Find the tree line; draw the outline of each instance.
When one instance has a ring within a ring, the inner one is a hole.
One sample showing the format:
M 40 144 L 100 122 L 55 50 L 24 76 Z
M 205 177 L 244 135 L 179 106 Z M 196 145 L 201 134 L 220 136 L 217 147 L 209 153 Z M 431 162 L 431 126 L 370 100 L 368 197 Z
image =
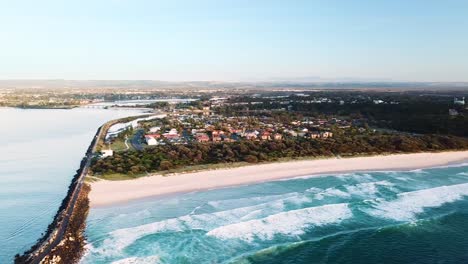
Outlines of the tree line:
M 429 135 L 389 134 L 377 133 L 370 135 L 357 135 L 321 140 L 313 140 L 302 138 L 291 138 L 280 141 L 249 141 L 214 143 L 205 144 L 201 143 L 190 143 L 186 145 L 178 145 L 170 144 L 147 148 L 141 151 L 128 151 L 115 153 L 113 157 L 107 157 L 103 159 L 95 158 L 92 163 L 91 172 L 96 176 L 116 173 L 134 175 L 145 173 L 164 171 L 198 165 L 241 162 L 253 163 L 275 161 L 284 158 L 315 157 L 340 155 L 341 156 L 372 155 L 386 153 L 405 153 L 429 151 L 457 150 L 468 149 L 468 139 L 453 136 L 435 135 Z

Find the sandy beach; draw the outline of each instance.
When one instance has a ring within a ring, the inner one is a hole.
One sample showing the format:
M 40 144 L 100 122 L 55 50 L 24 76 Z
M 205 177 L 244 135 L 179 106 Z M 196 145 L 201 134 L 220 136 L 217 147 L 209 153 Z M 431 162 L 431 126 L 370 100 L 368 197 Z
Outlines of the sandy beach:
M 92 183 L 92 190 L 89 196 L 92 207 L 109 206 L 145 198 L 164 195 L 225 187 L 263 182 L 296 177 L 303 176 L 319 176 L 324 174 L 343 173 L 362 171 L 407 170 L 440 166 L 468 161 L 468 151 L 460 151 L 457 152 L 402 154 L 381 156 L 346 158 L 341 159 L 335 158 L 262 164 L 233 168 L 204 171 L 180 174 L 174 174 L 162 176 L 158 175 L 123 181 L 109 181 L 103 180 Z

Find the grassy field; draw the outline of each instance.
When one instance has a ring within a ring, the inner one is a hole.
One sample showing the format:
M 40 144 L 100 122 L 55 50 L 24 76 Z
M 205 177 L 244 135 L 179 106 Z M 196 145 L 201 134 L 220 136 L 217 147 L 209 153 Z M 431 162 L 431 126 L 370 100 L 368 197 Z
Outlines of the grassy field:
M 127 146 L 125 144 L 125 139 L 116 139 L 110 146 L 111 149 L 116 152 L 123 151 L 127 150 Z M 128 141 L 127 144 L 129 148 L 128 150 L 133 150 L 133 148 L 132 146 Z

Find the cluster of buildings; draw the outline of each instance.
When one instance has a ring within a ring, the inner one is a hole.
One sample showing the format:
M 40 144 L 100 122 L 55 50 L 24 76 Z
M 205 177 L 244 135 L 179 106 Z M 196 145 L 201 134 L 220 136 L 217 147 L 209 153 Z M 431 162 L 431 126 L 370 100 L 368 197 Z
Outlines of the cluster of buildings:
M 454 100 L 454 105 L 465 106 L 465 97 L 463 97 L 460 99 L 455 97 Z
M 453 103 L 455 108 L 453 108 L 449 109 L 449 116 L 454 117 L 460 115 L 459 110 L 464 108 L 465 106 L 465 97 L 459 98 L 455 97 Z M 468 107 L 466 108 L 467 110 L 468 108 Z M 456 108 L 458 109 L 455 109 Z
M 145 139 L 146 143 L 150 146 L 162 144 L 166 141 L 170 143 L 181 143 L 181 136 L 178 131 L 177 129 L 173 128 L 171 129 L 167 132 L 163 133 L 159 133 L 161 129 L 161 127 L 154 127 L 150 129 L 150 133 L 149 133 L 145 135 Z
M 349 128 L 351 124 L 346 121 L 335 119 L 323 119 L 295 121 L 288 123 L 283 123 L 275 121 L 271 118 L 241 117 L 223 117 L 218 115 L 202 116 L 194 114 L 181 114 L 173 113 L 167 117 L 164 125 L 153 126 L 146 129 L 144 138 L 147 144 L 151 146 L 168 143 L 177 144 L 184 144 L 190 142 L 232 142 L 244 140 L 253 141 L 268 141 L 273 140 L 277 141 L 286 138 L 290 138 L 299 137 L 313 139 L 325 139 L 333 137 L 332 126 L 339 128 Z

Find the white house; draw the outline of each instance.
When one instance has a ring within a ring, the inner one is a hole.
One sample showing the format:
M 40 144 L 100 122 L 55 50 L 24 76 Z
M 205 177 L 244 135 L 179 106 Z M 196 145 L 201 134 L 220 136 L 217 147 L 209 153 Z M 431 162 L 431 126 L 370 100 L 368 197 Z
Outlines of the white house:
M 103 158 L 113 156 L 113 150 L 109 149 L 105 150 L 101 150 L 101 157 Z
M 454 104 L 456 105 L 460 105 L 464 106 L 465 104 L 465 97 L 462 97 L 462 99 L 459 99 L 455 97 L 454 100 Z
M 166 134 L 175 135 L 179 134 L 178 133 L 177 129 L 173 128 Z
M 158 141 L 153 137 L 149 136 L 145 136 L 145 139 L 148 145 L 151 146 L 158 145 Z
M 160 131 L 161 127 L 157 126 L 156 127 L 152 127 L 149 129 L 150 133 L 155 133 L 159 131 Z

